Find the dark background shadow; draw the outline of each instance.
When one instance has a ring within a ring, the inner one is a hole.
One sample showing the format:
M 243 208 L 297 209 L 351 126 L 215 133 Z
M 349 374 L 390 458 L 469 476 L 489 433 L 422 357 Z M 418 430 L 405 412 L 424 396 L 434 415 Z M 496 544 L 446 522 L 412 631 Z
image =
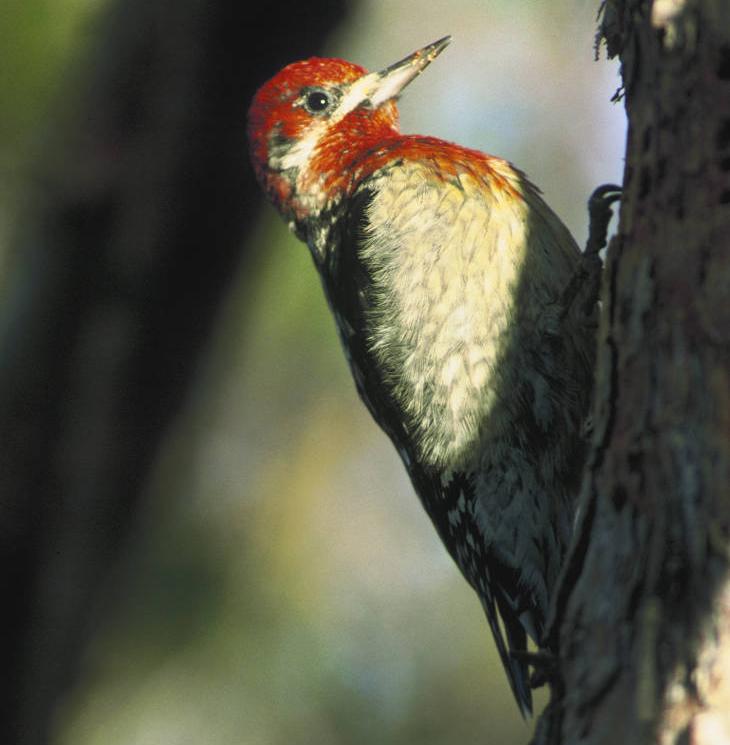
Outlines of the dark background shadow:
M 251 257 L 241 249 L 246 231 L 251 229 L 261 198 L 247 166 L 242 121 L 254 89 L 278 67 L 316 47 L 342 16 L 344 3 L 311 1 L 253 5 L 225 0 L 125 1 L 110 7 L 78 69 L 73 105 L 58 101 L 61 117 L 48 134 L 35 170 L 37 186 L 21 223 L 16 261 L 3 304 L 3 332 L 0 341 L 0 392 L 3 598 L 5 629 L 2 639 L 3 692 L 0 742 L 46 743 L 53 707 L 74 676 L 78 655 L 88 634 L 91 608 L 139 507 L 141 489 L 168 425 L 178 409 L 232 275 Z

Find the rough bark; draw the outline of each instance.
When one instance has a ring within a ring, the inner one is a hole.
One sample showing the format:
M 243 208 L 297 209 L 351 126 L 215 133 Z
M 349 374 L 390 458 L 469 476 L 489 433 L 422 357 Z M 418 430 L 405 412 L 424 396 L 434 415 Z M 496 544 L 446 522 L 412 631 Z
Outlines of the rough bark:
M 620 54 L 629 128 L 623 198 L 618 233 L 609 246 L 603 284 L 593 451 L 584 483 L 580 533 L 567 568 L 559 613 L 559 687 L 563 692 L 544 716 L 536 741 L 559 743 L 690 743 L 719 745 L 730 742 L 730 101 L 730 2 L 719 0 L 607 0 L 601 30 L 610 54 Z
M 36 169 L 39 188 L 19 234 L 16 266 L 0 316 L 0 549 L 3 632 L 0 642 L 0 743 L 34 745 L 47 742 L 54 707 L 73 675 L 107 571 L 127 533 L 160 442 L 183 397 L 211 328 L 221 296 L 240 261 L 244 230 L 253 222 L 260 197 L 245 156 L 245 110 L 256 86 L 285 62 L 311 52 L 340 17 L 343 3 L 327 1 L 248 4 L 232 0 L 122 0 L 112 8 L 86 61 L 82 93 L 53 124 L 54 133 Z

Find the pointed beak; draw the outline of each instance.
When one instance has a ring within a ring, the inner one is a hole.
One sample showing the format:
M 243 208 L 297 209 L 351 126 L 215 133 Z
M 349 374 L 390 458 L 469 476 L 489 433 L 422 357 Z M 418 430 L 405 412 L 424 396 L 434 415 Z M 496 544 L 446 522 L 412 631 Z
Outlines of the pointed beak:
M 367 82 L 367 97 L 371 106 L 376 108 L 399 95 L 404 88 L 422 72 L 445 48 L 451 42 L 451 36 L 447 36 L 418 50 L 401 60 L 381 71 L 369 74 L 362 80 Z

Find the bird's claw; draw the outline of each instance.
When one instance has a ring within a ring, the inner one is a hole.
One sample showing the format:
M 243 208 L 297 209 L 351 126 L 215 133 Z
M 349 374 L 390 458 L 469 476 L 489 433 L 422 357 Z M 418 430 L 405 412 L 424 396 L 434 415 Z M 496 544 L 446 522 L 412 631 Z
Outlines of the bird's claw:
M 612 205 L 621 198 L 622 192 L 621 187 L 614 184 L 604 184 L 595 189 L 588 201 L 589 219 L 589 235 L 584 256 L 588 257 L 597 255 L 606 244 L 608 228 L 613 212 Z
M 568 314 L 579 292 L 586 298 L 583 307 L 586 314 L 590 315 L 597 301 L 602 265 L 599 253 L 606 244 L 608 228 L 613 212 L 612 205 L 621 198 L 622 188 L 613 184 L 604 184 L 595 189 L 588 201 L 589 217 L 589 235 L 584 252 L 572 278 L 563 293 L 561 301 L 561 319 Z

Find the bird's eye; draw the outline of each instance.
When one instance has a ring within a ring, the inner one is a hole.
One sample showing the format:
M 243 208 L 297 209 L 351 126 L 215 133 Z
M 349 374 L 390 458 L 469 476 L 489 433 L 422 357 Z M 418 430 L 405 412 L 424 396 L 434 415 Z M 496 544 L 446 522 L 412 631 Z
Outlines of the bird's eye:
M 326 110 L 330 106 L 331 100 L 329 95 L 325 92 L 321 90 L 313 90 L 306 95 L 305 102 L 305 107 L 312 113 L 320 113 Z

